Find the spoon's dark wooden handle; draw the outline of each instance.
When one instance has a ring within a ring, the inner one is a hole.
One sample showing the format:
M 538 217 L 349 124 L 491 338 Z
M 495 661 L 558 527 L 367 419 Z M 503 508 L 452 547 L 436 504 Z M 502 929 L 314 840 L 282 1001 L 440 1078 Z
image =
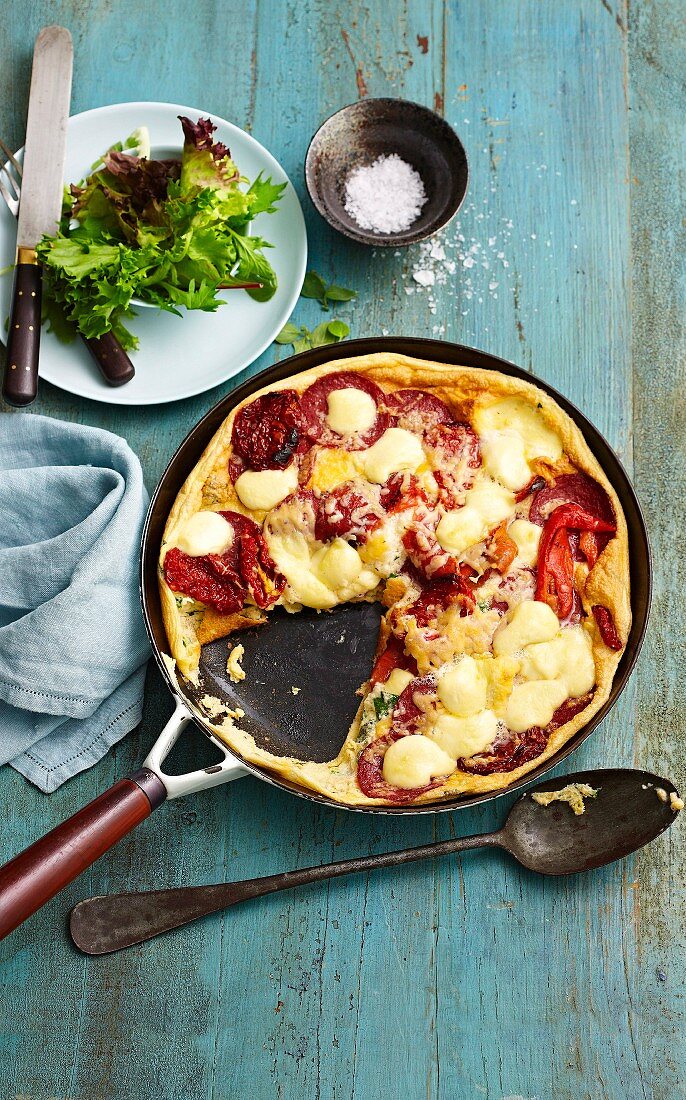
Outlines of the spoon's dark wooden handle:
M 88 339 L 83 337 L 84 342 L 98 366 L 106 382 L 113 387 L 121 386 L 132 380 L 135 375 L 135 369 L 127 354 L 115 336 L 110 332 L 100 337 Z
M 483 846 L 499 846 L 502 840 L 499 832 L 477 836 L 458 838 L 398 851 L 354 859 L 231 883 L 95 897 L 84 900 L 75 906 L 70 916 L 70 930 L 73 941 L 82 952 L 95 955 L 105 954 L 139 943 L 204 916 L 243 901 L 270 893 L 350 874 L 383 867 L 393 867 L 427 858 L 433 858 Z
M 25 253 L 30 256 L 32 250 L 22 248 L 15 269 L 6 354 L 6 363 L 2 393 L 6 402 L 14 406 L 23 407 L 35 400 L 37 392 L 41 318 L 42 284 L 42 270 L 35 260 L 23 263 L 21 254 Z

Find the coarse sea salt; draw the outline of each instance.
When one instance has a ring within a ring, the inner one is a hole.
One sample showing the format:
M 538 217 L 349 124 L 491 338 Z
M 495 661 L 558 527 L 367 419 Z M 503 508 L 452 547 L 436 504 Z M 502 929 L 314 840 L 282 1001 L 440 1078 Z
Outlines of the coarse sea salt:
M 428 199 L 419 173 L 396 153 L 378 157 L 372 164 L 354 169 L 346 180 L 344 205 L 347 213 L 353 218 L 360 228 L 381 234 L 401 232 L 407 229 L 415 222 Z

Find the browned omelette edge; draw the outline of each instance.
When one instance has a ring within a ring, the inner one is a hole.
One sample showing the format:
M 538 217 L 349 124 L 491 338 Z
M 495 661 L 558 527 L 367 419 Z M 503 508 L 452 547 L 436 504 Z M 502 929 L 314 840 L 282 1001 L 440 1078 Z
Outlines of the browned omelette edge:
M 543 753 L 514 771 L 483 776 L 457 772 L 441 787 L 418 797 L 412 805 L 436 802 L 444 798 L 503 789 L 550 758 L 600 710 L 610 694 L 614 674 L 623 652 L 613 652 L 603 643 L 590 608 L 598 602 L 609 608 L 622 643 L 626 645 L 631 623 L 627 524 L 617 495 L 579 429 L 552 398 L 534 384 L 490 370 L 441 364 L 392 353 L 376 353 L 323 364 L 259 389 L 229 413 L 177 495 L 166 524 L 159 558 L 159 585 L 164 622 L 172 653 L 182 675 L 193 675 L 203 643 L 266 620 L 265 614 L 255 609 L 229 616 L 206 610 L 202 630 L 196 633 L 193 621 L 181 613 L 163 575 L 162 564 L 167 547 L 173 543 L 176 532 L 189 517 L 202 508 L 232 510 L 250 514 L 240 503 L 228 474 L 232 427 L 236 412 L 262 394 L 282 389 L 302 391 L 328 372 L 357 371 L 385 389 L 419 388 L 442 398 L 461 418 L 470 419 L 470 411 L 477 398 L 521 397 L 537 408 L 544 420 L 560 436 L 564 455 L 580 470 L 598 481 L 608 494 L 616 514 L 618 530 L 587 577 L 581 596 L 591 633 L 596 671 L 596 686 L 592 700 L 586 708 L 552 734 Z M 336 761 L 319 765 L 273 755 L 257 746 L 251 736 L 230 723 L 214 724 L 209 716 L 204 719 L 230 748 L 250 762 L 265 767 L 301 785 L 349 805 L 385 805 L 384 799 L 370 799 L 359 790 L 353 775 L 330 770 L 356 761 L 354 739 L 359 723 L 361 705 Z

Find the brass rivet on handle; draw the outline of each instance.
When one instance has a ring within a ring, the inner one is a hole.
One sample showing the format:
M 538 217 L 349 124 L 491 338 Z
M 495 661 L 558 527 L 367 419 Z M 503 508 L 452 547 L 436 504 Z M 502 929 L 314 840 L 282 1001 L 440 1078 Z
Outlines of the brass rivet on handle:
M 28 327 L 29 331 L 33 331 L 34 327 L 33 325 L 29 325 Z
M 12 364 L 11 366 L 11 370 L 15 370 L 17 369 L 17 365 L 16 364 Z

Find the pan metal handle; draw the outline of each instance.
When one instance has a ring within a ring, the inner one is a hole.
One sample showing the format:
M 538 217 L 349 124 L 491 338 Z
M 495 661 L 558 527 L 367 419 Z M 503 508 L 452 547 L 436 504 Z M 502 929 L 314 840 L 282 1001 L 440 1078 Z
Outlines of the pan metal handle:
M 169 799 L 180 797 L 216 786 L 246 776 L 249 772 L 218 738 L 213 738 L 213 742 L 224 754 L 224 758 L 220 763 L 182 775 L 170 775 L 164 772 L 162 768 L 164 761 L 184 730 L 194 719 L 189 709 L 178 697 L 175 711 L 142 765 L 156 774 L 164 785 Z

